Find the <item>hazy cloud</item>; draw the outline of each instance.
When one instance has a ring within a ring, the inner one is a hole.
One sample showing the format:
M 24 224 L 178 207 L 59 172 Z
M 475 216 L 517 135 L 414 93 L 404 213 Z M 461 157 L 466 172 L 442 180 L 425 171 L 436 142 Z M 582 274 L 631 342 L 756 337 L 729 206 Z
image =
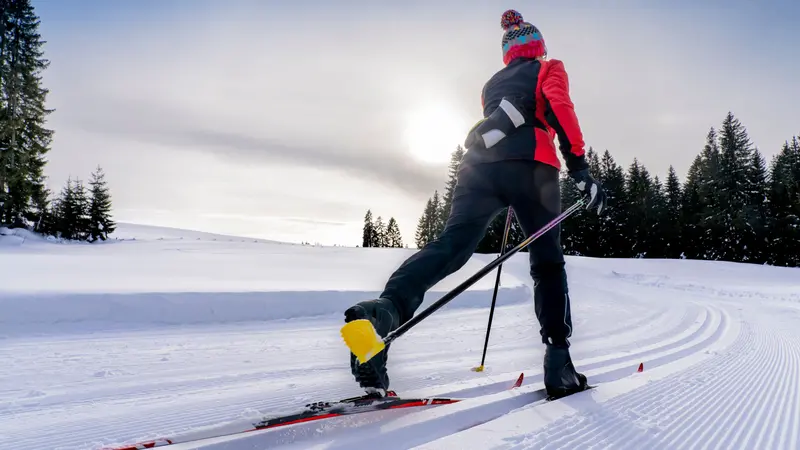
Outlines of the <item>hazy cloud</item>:
M 122 3 L 41 2 L 42 32 L 51 66 L 44 76 L 50 93 L 48 106 L 56 108 L 49 124 L 57 131 L 47 171 L 57 190 L 69 174 L 87 174 L 98 162 L 106 168 L 119 210 L 140 221 L 169 221 L 172 226 L 199 226 L 202 215 L 218 215 L 204 223 L 215 231 L 280 232 L 282 238 L 325 232 L 332 241 L 356 243 L 360 237 L 358 226 L 366 207 L 397 218 L 408 242 L 427 197 L 445 184 L 446 164 L 427 165 L 410 158 L 404 136 L 409 118 L 428 104 L 445 105 L 469 125 L 480 117 L 479 93 L 484 82 L 501 66 L 499 16 L 508 5 L 497 2 L 404 2 L 393 4 L 312 1 L 284 2 L 270 1 L 192 2 L 179 1 L 144 3 L 135 9 Z M 717 5 L 680 0 L 667 3 L 614 2 L 614 6 L 544 0 L 520 12 L 542 30 L 552 57 L 563 60 L 570 75 L 571 91 L 588 146 L 609 151 L 625 167 L 636 157 L 658 176 L 673 164 L 681 177 L 702 147 L 707 132 L 733 110 L 767 158 L 779 150 L 781 142 L 800 132 L 795 100 L 800 96 L 797 28 L 792 20 L 799 6 L 792 4 L 769 8 L 737 1 Z M 248 222 L 244 215 L 270 219 Z M 308 220 L 308 227 L 299 227 L 297 220 Z

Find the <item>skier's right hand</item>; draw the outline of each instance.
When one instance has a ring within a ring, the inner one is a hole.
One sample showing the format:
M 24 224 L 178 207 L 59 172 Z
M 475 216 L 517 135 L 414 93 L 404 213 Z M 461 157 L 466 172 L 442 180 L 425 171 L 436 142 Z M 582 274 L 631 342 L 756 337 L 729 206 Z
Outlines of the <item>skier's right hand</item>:
M 607 205 L 607 196 L 601 184 L 592 177 L 587 168 L 582 170 L 574 171 L 569 173 L 579 190 L 588 197 L 588 201 L 587 210 L 595 210 L 597 215 L 601 215 Z

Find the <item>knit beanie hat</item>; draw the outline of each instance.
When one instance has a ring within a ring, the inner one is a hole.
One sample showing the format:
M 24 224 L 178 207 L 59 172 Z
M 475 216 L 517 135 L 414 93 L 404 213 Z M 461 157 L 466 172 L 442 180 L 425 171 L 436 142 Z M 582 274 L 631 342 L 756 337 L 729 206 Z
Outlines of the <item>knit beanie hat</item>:
M 501 25 L 504 31 L 502 42 L 503 61 L 507 65 L 514 59 L 518 57 L 526 57 L 533 58 L 546 56 L 547 52 L 544 40 L 540 31 L 533 25 L 524 21 L 522 15 L 518 12 L 514 10 L 506 10 L 501 17 Z

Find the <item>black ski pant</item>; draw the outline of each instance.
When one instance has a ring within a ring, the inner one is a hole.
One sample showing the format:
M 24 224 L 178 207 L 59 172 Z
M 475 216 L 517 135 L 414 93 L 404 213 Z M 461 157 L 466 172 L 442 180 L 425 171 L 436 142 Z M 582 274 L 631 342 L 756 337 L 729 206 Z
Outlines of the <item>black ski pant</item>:
M 510 205 L 526 236 L 533 234 L 561 213 L 559 173 L 555 167 L 531 160 L 506 160 L 486 163 L 462 163 L 458 171 L 451 212 L 441 235 L 405 261 L 390 277 L 381 296 L 392 301 L 399 311 L 401 324 L 410 319 L 421 304 L 425 293 L 439 281 L 463 267 L 472 255 L 493 219 Z M 572 332 L 572 326 L 566 274 L 560 239 L 560 226 L 556 226 L 529 245 L 530 273 L 534 281 L 534 302 L 543 342 L 550 342 L 565 345 Z

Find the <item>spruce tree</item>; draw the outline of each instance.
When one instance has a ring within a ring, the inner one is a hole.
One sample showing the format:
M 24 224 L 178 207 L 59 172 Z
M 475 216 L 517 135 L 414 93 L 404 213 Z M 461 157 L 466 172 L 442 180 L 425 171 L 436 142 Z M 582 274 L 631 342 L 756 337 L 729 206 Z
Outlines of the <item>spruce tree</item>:
M 781 152 L 773 158 L 770 169 L 769 196 L 771 214 L 769 236 L 771 252 L 768 263 L 780 266 L 796 267 L 800 266 L 800 141 L 795 136 L 791 142 L 786 142 L 782 148 Z
M 652 258 L 665 258 L 667 255 L 667 245 L 666 238 L 670 220 L 667 214 L 667 199 L 665 189 L 658 176 L 655 176 L 653 182 L 648 214 L 652 219 L 648 242 L 649 248 L 647 257 Z
M 381 216 L 378 216 L 375 221 L 374 228 L 374 239 L 372 245 L 374 247 L 387 247 L 387 230 L 385 225 Z
M 71 177 L 65 183 L 55 204 L 56 228 L 59 237 L 68 240 L 72 240 L 77 239 L 77 231 L 79 226 L 81 213 L 80 208 L 76 200 L 75 185 Z
M 747 208 L 750 202 L 749 187 L 749 178 L 751 155 L 751 144 L 744 125 L 729 112 L 722 124 L 719 134 L 720 162 L 719 183 L 719 201 L 721 214 L 719 218 L 720 230 L 722 234 L 721 244 L 718 249 L 717 259 L 728 261 L 743 261 L 746 257 L 746 246 L 748 242 L 752 242 L 752 230 L 747 220 Z
M 442 220 L 442 209 L 443 203 L 438 190 L 436 190 L 432 199 L 432 211 L 430 220 L 428 242 L 432 241 L 440 235 L 444 228 L 444 224 Z
M 699 244 L 702 253 L 702 258 L 715 260 L 721 257 L 721 248 L 725 245 L 727 208 L 725 194 L 726 189 L 723 183 L 723 158 L 719 145 L 720 137 L 717 131 L 712 127 L 707 135 L 706 143 L 701 154 L 703 163 L 701 167 L 701 180 L 699 193 L 701 198 L 702 210 L 700 225 L 702 232 Z
M 90 197 L 88 239 L 93 242 L 99 239 L 105 241 L 108 237 L 115 230 L 116 225 L 111 216 L 111 198 L 108 186 L 102 168 L 98 166 L 95 172 L 91 173 L 90 188 Z
M 580 256 L 585 254 L 585 227 L 582 226 L 583 215 L 578 216 L 576 213 L 571 219 L 561 222 L 561 242 L 564 254 Z M 560 175 L 560 187 L 562 211 L 568 209 L 581 198 L 581 193 L 566 171 L 562 171 Z
M 442 203 L 438 189 L 427 202 L 423 213 L 419 220 L 415 236 L 415 240 L 419 248 L 423 247 L 428 243 L 438 238 L 442 231 L 442 225 L 440 220 L 441 214 Z
M 638 258 L 648 257 L 656 245 L 655 229 L 658 221 L 655 216 L 657 196 L 653 180 L 645 167 L 635 158 L 628 171 L 627 178 L 627 196 L 630 201 L 630 214 L 627 221 L 627 230 L 626 234 L 630 240 L 630 246 L 625 249 L 630 249 L 630 256 Z
M 680 182 L 674 167 L 670 164 L 664 194 L 664 213 L 662 231 L 664 234 L 663 238 L 665 257 L 670 258 L 680 258 L 684 250 L 684 244 L 682 241 L 682 230 L 683 226 L 682 215 L 682 194 Z
M 626 197 L 625 182 L 625 175 L 622 167 L 617 164 L 609 151 L 605 150 L 600 162 L 598 173 L 598 181 L 602 183 L 607 196 L 607 210 L 599 219 L 600 224 L 597 234 L 594 238 L 598 241 L 598 246 L 600 250 L 600 256 L 611 257 L 623 257 L 628 255 L 625 249 L 628 243 L 628 239 L 625 234 L 628 209 L 628 201 Z
M 704 162 L 701 155 L 697 155 L 689 169 L 686 182 L 683 189 L 681 207 L 682 239 L 682 258 L 695 259 L 703 259 L 706 255 L 706 250 L 704 246 L 704 219 L 703 215 L 704 205 L 701 189 L 704 181 Z
M 81 240 L 87 240 L 90 232 L 91 214 L 91 202 L 85 185 L 81 179 L 77 179 L 73 187 L 75 204 L 77 212 L 78 212 L 75 233 L 76 239 Z
M 429 198 L 422 214 L 419 219 L 415 234 L 415 243 L 418 248 L 423 248 L 428 244 L 430 235 L 431 211 L 434 211 L 432 198 Z
M 362 233 L 362 247 L 372 247 L 374 243 L 375 237 L 375 233 L 372 213 L 369 209 L 366 214 L 364 219 L 364 223 Z
M 592 257 L 599 257 L 603 255 L 602 242 L 599 238 L 600 237 L 601 223 L 603 218 L 595 214 L 583 214 L 580 218 L 572 219 L 577 221 L 584 238 L 582 250 L 581 254 Z M 589 167 L 590 174 L 596 179 L 600 179 L 602 166 L 598 155 L 591 146 L 586 153 L 586 160 Z
M 768 215 L 770 207 L 767 193 L 768 189 L 767 182 L 767 170 L 765 161 L 759 150 L 755 148 L 752 152 L 747 173 L 748 179 L 746 186 L 748 199 L 747 205 L 743 213 L 746 225 L 743 246 L 744 255 L 741 261 L 763 264 L 769 257 Z
M 386 242 L 388 247 L 397 248 L 402 248 L 403 246 L 402 238 L 397 221 L 394 217 L 390 217 L 387 227 L 386 236 Z
M 43 170 L 46 164 L 45 155 L 49 150 L 53 132 L 45 127 L 46 116 L 53 111 L 44 107 L 48 90 L 41 86 L 43 71 L 49 66 L 42 49 L 44 42 L 38 32 L 39 21 L 30 0 L 5 0 L 0 11 L 0 222 L 19 227 L 33 227 L 40 219 L 46 207 L 48 193 L 46 188 Z
M 446 183 L 445 192 L 442 198 L 439 216 L 439 223 L 438 227 L 440 231 L 444 229 L 452 207 L 453 197 L 457 183 L 458 171 L 465 152 L 463 148 L 459 145 L 451 155 L 448 171 L 448 178 Z

